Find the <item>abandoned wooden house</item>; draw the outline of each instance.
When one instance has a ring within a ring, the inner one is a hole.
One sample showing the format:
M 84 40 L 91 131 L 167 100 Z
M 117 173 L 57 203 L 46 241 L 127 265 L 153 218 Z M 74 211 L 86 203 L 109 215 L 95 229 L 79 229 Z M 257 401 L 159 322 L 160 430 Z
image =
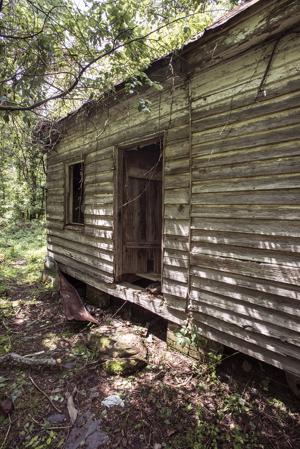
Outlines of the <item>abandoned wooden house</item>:
M 62 271 L 102 292 L 135 303 L 181 326 L 189 319 L 204 336 L 300 376 L 300 124 L 300 2 L 296 0 L 251 0 L 234 10 L 176 53 L 154 62 L 147 71 L 148 76 L 162 85 L 161 91 L 145 86 L 139 93 L 129 94 L 120 83 L 112 95 L 104 96 L 102 101 L 88 103 L 59 122 L 61 137 L 53 151 L 49 152 L 47 163 L 47 209 L 48 255 L 55 260 Z M 150 113 L 137 111 L 139 98 L 151 102 Z M 160 282 L 160 291 L 152 294 L 146 286 Z

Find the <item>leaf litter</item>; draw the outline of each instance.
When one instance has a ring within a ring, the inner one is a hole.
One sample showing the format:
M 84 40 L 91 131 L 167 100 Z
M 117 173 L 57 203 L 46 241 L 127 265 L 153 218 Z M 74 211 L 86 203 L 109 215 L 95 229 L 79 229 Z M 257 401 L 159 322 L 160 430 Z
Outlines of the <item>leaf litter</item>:
M 9 344 L 4 351 L 4 355 L 13 352 L 25 357 L 52 358 L 56 361 L 56 366 L 0 366 L 0 401 L 8 401 L 8 414 L 0 410 L 0 449 L 73 449 L 80 448 L 97 449 L 101 448 L 148 449 L 297 449 L 300 445 L 300 424 L 299 403 L 288 390 L 282 372 L 243 355 L 232 353 L 224 354 L 222 363 L 207 362 L 200 364 L 182 354 L 169 350 L 164 340 L 157 337 L 154 329 L 148 329 L 144 323 L 128 320 L 126 313 L 127 304 L 116 316 L 116 308 L 105 312 L 98 309 L 93 309 L 93 316 L 111 333 L 135 333 L 144 339 L 148 355 L 147 366 L 133 375 L 127 376 L 109 376 L 98 359 L 96 353 L 86 345 L 92 328 L 84 323 L 66 322 L 59 296 L 36 279 L 33 283 L 16 284 L 11 281 L 4 286 L 0 306 L 0 336 Z M 124 406 L 104 407 L 102 402 L 110 396 L 118 397 Z M 27 269 L 21 264 L 13 266 L 14 272 Z

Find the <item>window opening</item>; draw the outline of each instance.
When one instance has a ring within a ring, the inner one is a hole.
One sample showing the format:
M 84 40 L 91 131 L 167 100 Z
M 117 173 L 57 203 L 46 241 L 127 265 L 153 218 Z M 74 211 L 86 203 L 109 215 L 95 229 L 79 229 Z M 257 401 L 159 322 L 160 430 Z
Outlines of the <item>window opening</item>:
M 78 224 L 83 224 L 84 222 L 83 198 L 84 176 L 84 166 L 83 162 L 78 162 L 80 163 L 73 164 L 69 166 L 69 220 L 67 220 L 71 223 Z

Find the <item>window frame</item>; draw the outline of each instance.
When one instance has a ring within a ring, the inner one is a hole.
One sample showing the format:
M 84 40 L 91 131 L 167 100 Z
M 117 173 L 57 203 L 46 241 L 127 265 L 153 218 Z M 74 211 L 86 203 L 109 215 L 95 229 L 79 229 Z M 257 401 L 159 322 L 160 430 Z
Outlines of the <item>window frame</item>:
M 73 211 L 72 191 L 71 182 L 71 167 L 79 164 L 83 164 L 83 204 L 84 202 L 84 195 L 85 173 L 85 161 L 83 157 L 79 159 L 75 159 L 66 163 L 65 166 L 65 177 L 64 191 L 65 195 L 64 210 L 64 226 L 69 229 L 82 230 L 85 225 L 85 214 L 83 211 L 83 223 L 75 222 L 72 221 Z

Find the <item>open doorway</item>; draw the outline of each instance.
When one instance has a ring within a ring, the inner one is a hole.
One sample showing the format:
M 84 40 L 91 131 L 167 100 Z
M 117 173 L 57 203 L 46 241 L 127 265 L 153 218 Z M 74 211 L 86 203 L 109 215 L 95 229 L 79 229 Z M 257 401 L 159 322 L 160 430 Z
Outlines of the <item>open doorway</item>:
M 162 141 L 157 142 L 119 151 L 119 176 L 118 239 L 118 246 L 119 250 L 117 272 L 118 280 L 126 281 L 135 283 L 140 280 L 148 283 L 160 281 L 161 277 L 162 203 Z

